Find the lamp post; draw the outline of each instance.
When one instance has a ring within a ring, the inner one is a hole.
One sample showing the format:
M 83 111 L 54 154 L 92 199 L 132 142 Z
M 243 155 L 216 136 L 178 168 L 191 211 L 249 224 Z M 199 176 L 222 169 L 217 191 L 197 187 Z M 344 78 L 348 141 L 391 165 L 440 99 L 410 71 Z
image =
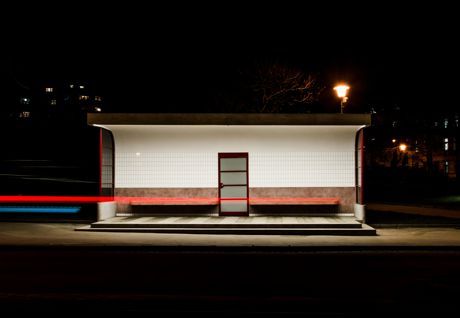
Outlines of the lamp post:
M 340 103 L 341 109 L 341 114 L 343 114 L 344 104 L 348 99 L 347 95 L 347 91 L 348 91 L 350 87 L 347 85 L 341 84 L 334 87 L 334 90 L 336 90 L 338 96 L 341 100 L 341 105 Z

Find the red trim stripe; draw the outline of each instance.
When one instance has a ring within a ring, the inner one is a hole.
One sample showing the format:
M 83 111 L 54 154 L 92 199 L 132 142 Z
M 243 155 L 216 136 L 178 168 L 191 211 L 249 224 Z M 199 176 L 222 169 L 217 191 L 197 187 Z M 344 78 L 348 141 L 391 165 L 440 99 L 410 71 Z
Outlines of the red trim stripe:
M 92 203 L 113 201 L 123 203 L 145 205 L 151 204 L 155 205 L 168 204 L 186 205 L 201 204 L 217 204 L 222 200 L 248 200 L 250 204 L 339 204 L 340 200 L 339 198 L 328 198 L 324 197 L 314 198 L 306 198 L 298 197 L 286 198 L 286 197 L 272 198 L 274 197 L 266 198 L 261 197 L 257 198 L 230 198 L 222 199 L 210 197 L 196 197 L 192 198 L 186 197 L 122 197 L 100 196 L 0 196 L 0 203 Z

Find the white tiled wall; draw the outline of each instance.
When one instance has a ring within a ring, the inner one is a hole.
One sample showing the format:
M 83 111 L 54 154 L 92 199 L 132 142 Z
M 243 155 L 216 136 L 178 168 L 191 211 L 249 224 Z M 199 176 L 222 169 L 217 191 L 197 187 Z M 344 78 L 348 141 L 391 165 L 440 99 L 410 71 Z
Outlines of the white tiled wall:
M 137 154 L 130 152 L 116 152 L 115 178 L 116 186 L 125 188 L 130 187 L 160 187 L 164 188 L 173 187 L 217 187 L 217 159 L 215 153 L 207 152 L 152 152 L 141 152 Z
M 355 135 L 360 126 L 184 126 L 150 126 L 110 125 L 105 127 L 114 132 L 115 146 L 115 186 L 120 188 L 147 187 L 157 188 L 174 187 L 216 187 L 218 182 L 218 152 L 249 152 L 249 186 L 254 187 L 349 187 L 355 185 L 354 155 Z

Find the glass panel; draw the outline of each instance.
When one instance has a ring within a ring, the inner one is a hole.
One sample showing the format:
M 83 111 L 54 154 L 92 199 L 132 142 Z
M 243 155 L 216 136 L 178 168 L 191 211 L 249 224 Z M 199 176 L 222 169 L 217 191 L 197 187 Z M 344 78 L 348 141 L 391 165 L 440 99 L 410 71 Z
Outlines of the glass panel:
M 225 173 L 221 173 L 221 181 L 224 185 L 231 184 L 246 184 L 246 173 L 244 172 L 223 172 Z
M 247 212 L 247 201 L 245 200 L 231 200 L 225 201 L 227 200 L 222 200 L 221 203 L 221 212 Z
M 221 158 L 221 168 L 220 166 L 221 171 L 237 170 L 241 170 L 246 171 L 246 158 Z
M 247 196 L 247 187 L 245 186 L 224 186 L 221 190 L 221 198 L 246 198 Z

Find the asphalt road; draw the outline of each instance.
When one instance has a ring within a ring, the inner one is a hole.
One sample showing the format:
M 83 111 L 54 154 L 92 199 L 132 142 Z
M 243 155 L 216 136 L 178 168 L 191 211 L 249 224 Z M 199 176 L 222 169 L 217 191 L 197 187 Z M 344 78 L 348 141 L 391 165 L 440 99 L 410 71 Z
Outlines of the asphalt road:
M 0 312 L 78 314 L 95 313 L 150 313 L 166 315 L 199 314 L 203 316 L 257 316 L 264 317 L 278 315 L 302 316 L 306 314 L 323 316 L 392 314 L 396 313 L 435 314 L 450 314 L 460 312 L 457 300 L 460 283 L 460 249 L 453 247 L 412 250 L 391 249 L 379 250 L 329 250 L 224 247 L 206 248 L 179 248 L 100 246 L 28 246 L 20 247 L 2 246 L 0 250 Z

